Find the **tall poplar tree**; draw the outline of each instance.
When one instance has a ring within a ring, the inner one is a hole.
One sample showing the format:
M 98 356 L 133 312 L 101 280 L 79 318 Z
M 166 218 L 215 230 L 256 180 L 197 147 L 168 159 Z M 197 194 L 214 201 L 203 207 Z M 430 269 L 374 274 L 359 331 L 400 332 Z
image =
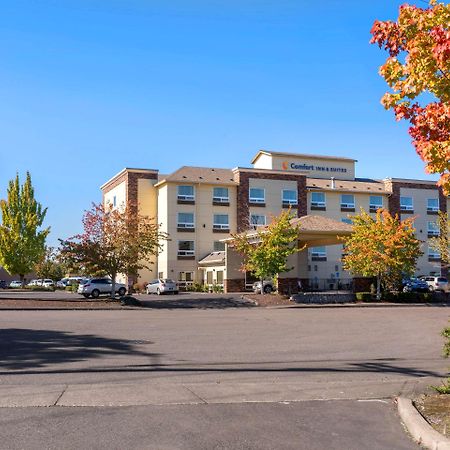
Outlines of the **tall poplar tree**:
M 25 275 L 33 270 L 37 262 L 41 259 L 45 252 L 45 241 L 50 231 L 50 227 L 42 228 L 47 210 L 34 198 L 34 190 L 30 175 L 27 171 L 26 179 L 23 185 L 20 185 L 19 176 L 9 182 L 7 193 L 7 199 L 0 201 L 2 220 L 0 227 L 0 265 L 10 274 L 19 275 L 22 283 Z

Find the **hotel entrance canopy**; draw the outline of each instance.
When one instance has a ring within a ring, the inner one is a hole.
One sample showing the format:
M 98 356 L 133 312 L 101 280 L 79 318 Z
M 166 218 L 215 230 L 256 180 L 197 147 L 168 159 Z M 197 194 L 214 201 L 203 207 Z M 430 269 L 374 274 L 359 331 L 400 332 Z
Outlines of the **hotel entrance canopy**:
M 352 231 L 352 225 L 322 216 L 314 215 L 308 215 L 296 218 L 290 220 L 291 225 L 299 227 L 298 239 L 300 243 L 305 245 L 308 247 L 332 245 L 340 244 L 343 242 L 338 238 L 351 235 Z M 254 243 L 258 242 L 258 231 L 253 230 L 245 232 L 250 239 L 254 237 Z M 232 247 L 233 238 L 228 238 L 223 241 Z

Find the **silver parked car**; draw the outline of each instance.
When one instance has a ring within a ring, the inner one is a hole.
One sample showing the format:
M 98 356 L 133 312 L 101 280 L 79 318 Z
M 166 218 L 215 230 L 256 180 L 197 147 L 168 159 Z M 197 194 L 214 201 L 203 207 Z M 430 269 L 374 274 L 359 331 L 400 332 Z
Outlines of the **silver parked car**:
M 90 279 L 85 279 L 79 286 L 77 292 L 87 298 L 91 296 L 94 298 L 98 298 L 102 294 L 110 294 L 112 287 L 112 283 L 110 279 L 106 278 L 94 278 Z M 123 297 L 126 293 L 126 287 L 124 284 L 116 282 L 115 288 L 116 294 Z
M 275 291 L 275 289 L 272 281 L 268 280 L 264 280 L 263 283 L 263 289 L 264 293 L 271 293 Z M 255 293 L 261 293 L 261 281 L 258 281 L 253 284 L 252 288 Z
M 438 276 L 425 276 L 421 278 L 428 284 L 430 291 L 439 291 L 448 292 L 449 290 L 448 282 L 447 278 L 442 277 Z
M 167 293 L 178 294 L 178 287 L 176 283 L 171 279 L 156 279 L 151 281 L 151 282 L 147 284 L 146 289 L 147 294 L 151 294 L 154 293 L 159 295 Z

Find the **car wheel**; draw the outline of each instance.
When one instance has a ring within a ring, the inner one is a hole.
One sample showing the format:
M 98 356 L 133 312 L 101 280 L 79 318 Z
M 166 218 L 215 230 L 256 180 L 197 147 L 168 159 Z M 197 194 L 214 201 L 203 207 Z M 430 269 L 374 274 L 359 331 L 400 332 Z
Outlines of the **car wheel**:
M 174 291 L 174 295 L 178 295 L 179 291 Z
M 83 294 L 84 299 L 85 298 L 89 298 L 90 295 L 88 294 Z
M 100 294 L 100 291 L 98 289 L 94 289 L 91 294 L 93 298 L 98 298 Z
M 161 292 L 159 288 L 157 288 L 157 292 L 156 290 L 157 295 L 161 295 Z
M 126 294 L 126 289 L 123 287 L 121 287 L 118 291 L 119 296 L 122 297 Z
M 266 285 L 264 288 L 264 293 L 268 293 L 267 294 L 272 292 L 272 287 L 270 285 Z

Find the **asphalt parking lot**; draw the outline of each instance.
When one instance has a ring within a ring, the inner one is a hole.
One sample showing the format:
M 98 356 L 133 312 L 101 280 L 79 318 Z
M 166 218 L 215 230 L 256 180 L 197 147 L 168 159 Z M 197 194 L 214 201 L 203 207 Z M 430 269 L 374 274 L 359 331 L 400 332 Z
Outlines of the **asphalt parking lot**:
M 391 308 L 234 308 L 146 309 L 106 311 L 1 311 L 0 316 L 0 426 L 10 445 L 5 448 L 62 448 L 65 436 L 71 436 L 69 448 L 119 448 L 274 448 L 274 442 L 280 442 L 279 448 L 359 448 L 417 448 L 403 431 L 391 399 L 397 394 L 411 395 L 439 382 L 448 372 L 448 361 L 441 357 L 442 341 L 440 332 L 448 320 L 448 306 Z M 101 441 L 95 440 L 99 429 L 109 436 Z

